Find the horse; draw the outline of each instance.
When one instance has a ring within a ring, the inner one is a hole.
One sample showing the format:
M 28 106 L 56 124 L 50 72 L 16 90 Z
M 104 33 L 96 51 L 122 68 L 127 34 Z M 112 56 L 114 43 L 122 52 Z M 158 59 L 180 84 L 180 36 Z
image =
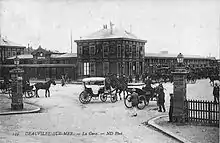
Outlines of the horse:
M 114 90 L 111 92 L 116 91 L 116 96 L 118 92 L 120 99 L 121 101 L 122 99 L 121 95 L 122 91 L 125 99 L 125 92 L 127 92 L 127 87 L 128 79 L 127 79 L 124 77 L 117 78 L 115 75 L 110 74 L 106 77 L 106 81 Z
M 44 83 L 41 82 L 39 83 L 34 84 L 36 97 L 39 98 L 38 91 L 40 89 L 45 89 L 45 97 L 47 97 L 47 93 L 48 93 L 48 97 L 50 97 L 50 93 L 49 89 L 51 85 L 51 84 L 56 85 L 55 81 L 52 79 L 50 79 L 50 80 Z

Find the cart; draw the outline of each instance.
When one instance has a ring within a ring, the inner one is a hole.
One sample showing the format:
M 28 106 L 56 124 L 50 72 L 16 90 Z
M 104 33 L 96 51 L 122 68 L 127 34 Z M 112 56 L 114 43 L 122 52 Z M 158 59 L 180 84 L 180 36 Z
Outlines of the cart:
M 90 102 L 92 98 L 99 99 L 99 97 L 102 102 L 106 102 L 108 97 L 109 99 L 110 97 L 111 102 L 114 103 L 117 101 L 117 97 L 115 93 L 114 95 L 109 88 L 108 90 L 105 85 L 105 78 L 103 77 L 88 77 L 90 78 L 85 78 L 82 80 L 83 84 L 83 90 L 80 94 L 79 97 L 79 101 L 84 104 L 86 104 Z

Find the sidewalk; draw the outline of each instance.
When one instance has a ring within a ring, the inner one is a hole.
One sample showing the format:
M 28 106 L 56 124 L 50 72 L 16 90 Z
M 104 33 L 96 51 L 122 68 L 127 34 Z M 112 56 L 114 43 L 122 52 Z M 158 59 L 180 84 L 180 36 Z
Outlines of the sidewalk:
M 40 110 L 40 108 L 34 105 L 29 104 L 27 103 L 23 103 L 23 107 L 24 106 L 23 110 L 17 111 L 12 111 L 11 108 L 11 98 L 10 100 L 6 94 L 0 94 L 0 115 L 6 115 L 17 114 L 21 114 L 32 113 L 39 112 Z
M 154 128 L 155 128 L 159 131 L 181 142 L 186 143 L 219 143 L 219 128 L 217 127 L 204 126 L 196 125 L 184 124 L 186 125 L 179 125 L 176 123 L 169 123 L 168 120 L 169 120 L 168 115 L 162 115 L 157 117 L 156 117 L 148 121 L 148 125 L 149 125 Z

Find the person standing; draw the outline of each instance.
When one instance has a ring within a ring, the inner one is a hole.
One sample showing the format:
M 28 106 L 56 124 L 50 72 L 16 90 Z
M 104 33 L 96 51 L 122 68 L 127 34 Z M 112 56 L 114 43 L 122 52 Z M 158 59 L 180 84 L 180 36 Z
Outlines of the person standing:
M 162 112 L 162 108 L 164 112 L 166 112 L 164 104 L 165 102 L 165 95 L 163 86 L 160 82 L 159 86 L 159 90 L 158 99 L 158 104 L 159 108 L 158 112 Z
M 217 83 L 216 82 L 213 88 L 214 104 L 215 103 L 219 103 L 219 87 Z
M 170 102 L 169 115 L 169 122 L 172 122 L 172 118 L 173 110 L 173 96 L 175 95 L 171 94 L 170 95 Z
M 65 79 L 64 75 L 61 75 L 61 86 L 64 86 L 65 84 Z
M 137 115 L 137 111 L 138 99 L 138 95 L 135 91 L 137 90 L 133 89 L 132 90 L 131 96 L 130 100 L 132 104 L 133 113 L 132 117 L 138 116 Z

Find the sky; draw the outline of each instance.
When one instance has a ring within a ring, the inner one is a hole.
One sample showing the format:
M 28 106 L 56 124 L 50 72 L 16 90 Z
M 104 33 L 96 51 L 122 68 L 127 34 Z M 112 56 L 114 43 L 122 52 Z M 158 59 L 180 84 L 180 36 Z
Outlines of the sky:
M 145 47 L 147 53 L 157 53 L 161 51 L 167 51 L 176 54 L 181 53 L 189 55 L 214 56 L 219 59 L 220 51 L 220 0 L 101 0 L 18 0 L 0 0 L 0 31 L 3 36 L 16 43 L 27 46 L 29 44 L 36 49 L 39 45 L 48 50 L 57 50 L 61 52 L 71 52 L 71 40 L 70 36 L 72 30 L 73 48 L 73 52 L 76 52 L 76 44 L 73 40 L 78 40 L 81 36 L 85 36 L 102 29 L 104 24 L 114 23 L 114 27 L 122 28 L 131 32 L 141 39 L 147 40 Z

